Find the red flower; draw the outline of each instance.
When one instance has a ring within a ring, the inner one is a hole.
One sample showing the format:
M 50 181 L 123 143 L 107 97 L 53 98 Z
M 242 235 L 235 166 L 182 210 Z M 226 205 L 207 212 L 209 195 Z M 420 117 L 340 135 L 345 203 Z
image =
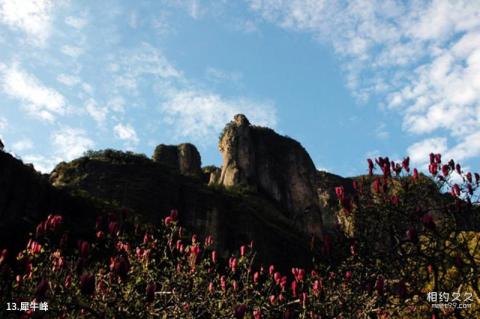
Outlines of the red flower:
M 450 169 L 449 165 L 446 165 L 446 164 L 442 166 L 442 172 L 445 177 L 447 177 L 449 173 L 449 169 Z
M 275 270 L 275 269 L 274 265 L 270 265 L 269 268 L 269 272 L 270 276 L 274 274 Z
M 374 164 L 372 160 L 371 159 L 367 159 L 369 172 L 369 176 L 373 175 Z
M 121 280 L 125 280 L 127 278 L 129 270 L 130 270 L 130 264 L 127 257 L 123 256 L 112 258 L 111 259 L 110 268 L 113 273 L 118 276 Z
M 90 247 L 89 243 L 85 241 L 79 241 L 79 246 L 80 256 L 85 259 L 88 258 Z
M 470 195 L 473 195 L 473 189 L 471 184 L 467 184 L 467 190 Z
M 472 176 L 471 172 L 469 172 L 466 174 L 466 178 L 469 183 L 472 183 Z
M 37 242 L 30 239 L 28 243 L 27 244 L 27 249 L 30 253 L 30 254 L 34 255 L 41 252 L 42 246 Z
M 428 214 L 423 215 L 421 219 L 422 222 L 425 227 L 432 230 L 435 229 L 435 223 L 434 223 L 432 215 L 427 213 Z
M 220 282 L 221 288 L 224 292 L 226 289 L 226 281 L 225 276 L 222 275 L 220 278 Z
M 204 246 L 207 247 L 212 245 L 213 243 L 213 237 L 210 235 L 205 238 L 205 242 Z
M 353 275 L 354 274 L 350 271 L 347 271 L 345 275 L 345 280 L 348 282 L 352 279 Z
M 245 255 L 246 247 L 247 246 L 243 245 L 240 247 L 240 255 L 243 257 Z
M 281 276 L 282 277 L 280 272 L 275 272 L 274 277 L 273 275 L 274 280 L 277 285 L 280 284 L 281 280 Z
M 244 318 L 245 312 L 246 314 L 247 306 L 244 304 L 240 304 L 242 305 L 237 305 L 234 310 L 234 317 L 238 319 L 240 319 Z
M 452 195 L 455 196 L 460 196 L 461 191 L 459 186 L 458 184 L 454 184 L 452 188 Z
M 80 278 L 80 290 L 83 295 L 92 295 L 95 291 L 95 276 L 91 274 L 83 274 Z
M 232 272 L 235 273 L 237 268 L 238 262 L 237 258 L 233 257 L 232 256 L 229 260 L 229 266 Z
M 111 221 L 108 226 L 108 230 L 111 236 L 117 236 L 117 235 L 119 231 L 119 226 L 118 222 L 114 221 Z
M 380 189 L 381 183 L 380 179 L 377 176 L 374 181 L 374 192 L 376 193 L 380 193 Z
M 297 295 L 297 283 L 296 281 L 292 281 L 291 284 L 291 290 L 293 297 L 296 297 Z
M 438 171 L 438 165 L 435 163 L 433 163 L 429 165 L 429 172 L 434 176 L 436 176 Z
M 456 164 L 456 166 L 455 167 L 458 174 L 461 174 L 461 168 L 460 164 Z
M 413 171 L 413 178 L 414 180 L 418 180 L 419 176 L 418 170 L 415 168 Z
M 0 264 L 1 266 L 6 259 L 7 259 L 8 255 L 8 251 L 7 249 L 3 249 L 0 254 Z
M 402 166 L 401 165 L 397 163 L 397 165 L 396 163 L 394 167 L 391 168 L 395 171 L 396 176 L 400 175 L 402 168 Z M 393 164 L 393 161 L 392 162 Z
M 478 185 L 480 181 L 480 174 L 476 173 L 474 173 L 475 179 L 476 184 Z
M 210 282 L 208 287 L 208 291 L 209 293 L 213 293 L 215 289 L 214 290 L 214 286 L 213 282 Z
M 253 315 L 254 319 L 261 319 L 262 315 L 261 317 L 261 310 L 257 308 L 253 311 Z
M 56 231 L 63 222 L 63 216 L 59 215 L 49 215 L 45 223 L 45 228 L 51 231 Z
M 254 283 L 258 283 L 260 274 L 258 273 L 260 272 L 255 272 L 253 276 L 253 281 Z
M 165 216 L 164 223 L 166 226 L 167 226 L 171 224 L 173 220 L 172 217 L 168 216 L 166 218 Z
M 404 158 L 402 162 L 402 166 L 406 171 L 408 173 L 410 172 L 410 168 L 409 166 L 410 162 L 410 158 L 409 157 L 405 157 L 407 158 Z
M 200 247 L 197 245 L 196 245 L 190 248 L 192 249 L 190 249 L 191 253 L 195 256 L 198 256 L 200 252 Z
M 351 244 L 350 247 L 350 252 L 352 256 L 356 256 L 358 254 L 357 249 L 357 248 L 356 244 Z
M 306 292 L 302 292 L 299 299 L 300 299 L 300 301 L 305 309 L 306 305 L 308 297 Z
M 146 301 L 149 303 L 154 301 L 155 294 L 156 290 L 156 284 L 153 282 L 152 282 L 148 284 L 146 288 Z
M 379 276 L 376 281 L 375 286 L 376 289 L 378 294 L 382 294 L 384 289 L 384 280 L 382 276 Z
M 65 279 L 64 284 L 64 285 L 67 289 L 71 287 L 72 279 L 72 275 L 70 274 L 68 274 Z
M 321 286 L 319 280 L 315 280 L 312 286 L 312 289 L 315 296 L 318 296 L 320 292 Z
M 335 188 L 336 195 L 338 199 L 343 200 L 344 198 L 344 190 L 343 186 L 339 186 Z
M 213 263 L 216 263 L 217 261 L 217 253 L 214 249 L 211 253 L 211 259 Z
M 304 269 L 296 268 L 292 268 L 292 274 L 293 274 L 296 281 L 303 281 L 303 280 L 305 276 L 305 271 Z

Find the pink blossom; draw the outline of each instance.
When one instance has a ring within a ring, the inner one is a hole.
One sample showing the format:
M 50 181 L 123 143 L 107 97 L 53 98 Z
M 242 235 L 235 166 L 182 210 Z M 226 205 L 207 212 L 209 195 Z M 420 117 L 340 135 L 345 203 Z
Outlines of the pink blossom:
M 260 272 L 255 272 L 253 276 L 253 281 L 254 283 L 258 283 L 260 274 L 258 273 Z
M 214 249 L 211 253 L 211 259 L 213 263 L 216 263 L 217 261 L 217 253 Z
M 243 257 L 245 255 L 246 247 L 247 246 L 243 245 L 240 247 L 240 255 Z

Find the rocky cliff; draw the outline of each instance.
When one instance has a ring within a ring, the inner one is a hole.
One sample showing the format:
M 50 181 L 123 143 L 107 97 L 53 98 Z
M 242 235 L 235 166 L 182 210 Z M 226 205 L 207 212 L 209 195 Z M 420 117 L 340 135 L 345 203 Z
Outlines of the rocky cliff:
M 201 236 L 214 235 L 218 249 L 226 256 L 239 246 L 253 240 L 265 263 L 308 265 L 311 261 L 310 242 L 312 234 L 319 237 L 336 226 L 336 202 L 334 186 L 352 184 L 349 179 L 323 172 L 317 172 L 311 158 L 301 144 L 290 138 L 282 136 L 267 128 L 252 125 L 244 115 L 237 115 L 226 127 L 218 144 L 223 157 L 223 166 L 219 168 L 212 166 L 201 169 L 201 156 L 193 144 L 168 145 L 161 144 L 157 146 L 151 159 L 144 155 L 112 150 L 92 151 L 80 158 L 68 163 L 59 163 L 49 176 L 40 174 L 30 167 L 6 153 L 0 151 L 0 231 L 2 241 L 11 238 L 13 229 L 29 229 L 49 213 L 61 213 L 67 216 L 66 220 L 76 224 L 75 229 L 81 234 L 82 227 L 94 220 L 95 216 L 108 207 L 127 207 L 139 213 L 150 222 L 159 223 L 173 207 L 179 210 L 181 224 Z
M 179 171 L 182 175 L 199 176 L 202 174 L 201 167 L 201 157 L 196 147 L 188 142 L 180 145 L 167 145 L 161 144 L 156 147 L 152 159 L 156 162 L 161 163 Z
M 227 187 L 243 185 L 252 187 L 268 197 L 285 209 L 288 218 L 296 224 L 300 230 L 310 234 L 321 235 L 322 231 L 322 221 L 316 189 L 316 169 L 309 155 L 300 143 L 290 138 L 279 135 L 270 129 L 251 125 L 247 118 L 240 114 L 235 116 L 234 120 L 227 125 L 219 141 L 219 146 L 223 159 L 223 165 L 218 183 Z
M 32 165 L 26 165 L 8 153 L 0 151 L 0 247 L 10 246 L 14 248 L 23 247 L 27 232 L 33 228 L 49 214 L 56 213 L 68 215 L 67 223 L 76 225 L 75 230 L 81 233 L 83 225 L 89 222 L 93 223 L 98 212 L 95 206 L 86 200 L 54 187 L 50 183 L 47 176 L 36 172 Z
M 174 208 L 179 209 L 179 218 L 181 225 L 200 236 L 213 235 L 218 250 L 226 257 L 241 245 L 246 244 L 253 240 L 262 258 L 259 262 L 286 265 L 293 263 L 307 265 L 311 262 L 308 246 L 310 238 L 295 228 L 282 210 L 269 200 L 258 194 L 241 193 L 208 186 L 202 179 L 184 175 L 168 166 L 139 155 L 110 151 L 102 157 L 102 152 L 80 158 L 71 162 L 58 165 L 51 174 L 52 185 L 69 192 L 80 191 L 110 203 L 115 203 L 119 206 L 131 208 L 151 222 L 158 223 Z

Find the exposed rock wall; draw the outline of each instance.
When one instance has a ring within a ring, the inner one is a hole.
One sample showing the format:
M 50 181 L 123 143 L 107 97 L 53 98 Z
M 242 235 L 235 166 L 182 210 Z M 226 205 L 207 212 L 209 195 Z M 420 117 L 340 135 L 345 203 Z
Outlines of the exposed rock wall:
M 87 201 L 55 188 L 49 183 L 48 176 L 35 171 L 32 165 L 26 165 L 8 153 L 0 151 L 0 247 L 10 247 L 16 249 L 24 246 L 27 233 L 49 214 L 62 214 L 67 217 L 65 222 L 75 225 L 74 230 L 80 232 L 89 222 L 94 223 L 96 211 Z
M 219 148 L 223 157 L 223 164 L 219 183 L 227 187 L 239 185 L 246 185 L 255 187 L 260 192 L 267 195 L 285 209 L 289 218 L 297 224 L 302 231 L 319 235 L 322 231 L 322 225 L 316 189 L 316 169 L 310 157 L 301 144 L 290 138 L 279 135 L 272 130 L 267 128 L 253 126 L 244 115 L 239 114 L 235 116 L 233 121 L 228 124 L 224 131 L 219 143 Z
M 167 145 L 161 144 L 157 146 L 152 157 L 154 161 L 175 169 L 179 171 L 182 175 L 199 176 L 202 174 L 201 169 L 201 158 L 199 153 L 195 146 L 189 143 L 186 143 L 178 145 Z
M 80 158 L 71 162 L 60 165 L 54 170 L 52 181 L 55 185 L 62 185 L 64 189 L 80 190 L 108 202 L 115 202 L 124 207 L 131 208 L 152 222 L 159 224 L 172 208 L 179 209 L 180 224 L 200 236 L 210 235 L 214 236 L 216 248 L 226 257 L 237 250 L 240 245 L 254 241 L 261 262 L 265 264 L 274 263 L 287 266 L 289 264 L 308 265 L 311 261 L 308 248 L 309 238 L 297 230 L 278 210 L 272 202 L 258 195 L 244 196 L 209 187 L 198 178 L 182 175 L 177 171 L 148 160 L 141 162 L 131 161 L 127 163 L 97 159 Z

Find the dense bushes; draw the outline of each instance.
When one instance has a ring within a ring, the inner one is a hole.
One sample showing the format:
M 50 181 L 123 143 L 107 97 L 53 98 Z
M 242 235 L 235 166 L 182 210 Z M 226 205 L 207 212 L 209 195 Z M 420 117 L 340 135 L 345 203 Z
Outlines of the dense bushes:
M 105 149 L 103 150 L 97 150 L 99 151 L 90 150 L 85 152 L 83 158 L 105 160 L 113 163 L 124 164 L 130 164 L 150 162 L 150 159 L 146 155 L 132 152 L 127 150 L 126 152 L 110 149 Z

